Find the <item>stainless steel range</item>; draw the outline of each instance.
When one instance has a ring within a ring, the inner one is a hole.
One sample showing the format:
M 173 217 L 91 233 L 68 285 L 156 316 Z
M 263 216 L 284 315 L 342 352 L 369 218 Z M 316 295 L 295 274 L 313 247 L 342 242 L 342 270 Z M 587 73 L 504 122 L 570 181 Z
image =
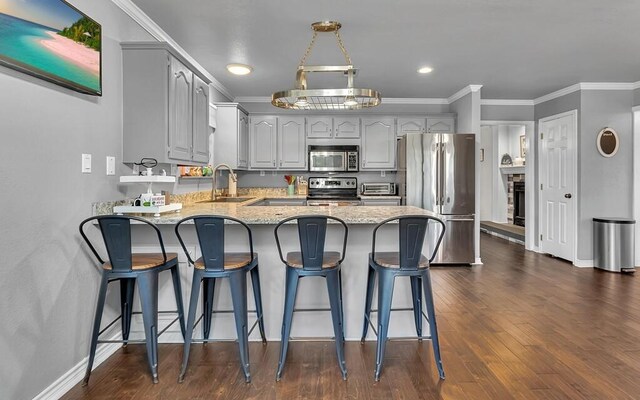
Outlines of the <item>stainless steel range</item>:
M 353 206 L 362 205 L 358 196 L 358 191 L 357 178 L 353 177 L 310 177 L 309 181 L 307 201 L 307 206 Z

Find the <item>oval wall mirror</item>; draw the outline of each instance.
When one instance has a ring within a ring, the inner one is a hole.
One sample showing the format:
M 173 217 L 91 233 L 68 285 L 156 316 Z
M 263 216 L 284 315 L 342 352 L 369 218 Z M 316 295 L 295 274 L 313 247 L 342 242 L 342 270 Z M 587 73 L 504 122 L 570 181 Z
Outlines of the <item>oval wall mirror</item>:
M 597 148 L 601 155 L 605 157 L 613 157 L 617 152 L 619 148 L 619 137 L 616 131 L 611 128 L 606 127 L 600 131 L 597 137 Z

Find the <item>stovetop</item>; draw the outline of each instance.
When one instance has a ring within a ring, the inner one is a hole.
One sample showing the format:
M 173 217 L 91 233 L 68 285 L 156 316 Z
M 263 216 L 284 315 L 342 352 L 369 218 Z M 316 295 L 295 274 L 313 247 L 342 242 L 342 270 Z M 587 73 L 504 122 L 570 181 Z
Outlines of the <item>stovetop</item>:
M 353 177 L 309 177 L 309 186 L 307 199 L 320 200 L 359 200 L 358 191 L 357 178 Z

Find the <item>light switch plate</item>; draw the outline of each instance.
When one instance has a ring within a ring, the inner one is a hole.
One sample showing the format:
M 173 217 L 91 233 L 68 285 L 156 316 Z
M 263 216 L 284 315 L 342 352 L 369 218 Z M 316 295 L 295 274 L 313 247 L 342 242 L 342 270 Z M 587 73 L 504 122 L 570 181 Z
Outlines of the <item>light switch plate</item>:
M 386 175 L 386 171 L 381 171 L 381 177 L 385 177 Z
M 107 156 L 106 159 L 106 176 L 115 175 L 115 157 L 113 156 Z
M 91 173 L 92 171 L 92 158 L 91 154 L 82 154 L 82 173 Z
M 265 176 L 265 171 L 263 170 L 260 171 L 260 176 L 263 177 Z

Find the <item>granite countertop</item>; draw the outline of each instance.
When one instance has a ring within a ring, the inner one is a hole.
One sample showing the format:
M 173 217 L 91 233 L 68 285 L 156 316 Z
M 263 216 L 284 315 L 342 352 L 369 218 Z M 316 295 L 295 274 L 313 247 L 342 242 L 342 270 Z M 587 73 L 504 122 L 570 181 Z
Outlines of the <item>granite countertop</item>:
M 350 224 L 377 224 L 388 218 L 404 215 L 435 215 L 431 212 L 414 206 L 252 206 L 252 204 L 268 199 L 306 199 L 306 195 L 300 195 L 288 196 L 284 194 L 269 192 L 252 191 L 238 194 L 242 197 L 253 197 L 243 202 L 235 203 L 222 203 L 196 202 L 202 200 L 202 195 L 192 195 L 188 198 L 197 201 L 184 203 L 181 211 L 165 213 L 158 217 L 154 217 L 150 214 L 138 215 L 156 224 L 174 224 L 186 217 L 197 215 L 217 215 L 233 217 L 241 220 L 248 224 L 276 224 L 286 218 L 301 215 L 327 215 L 339 218 Z M 94 206 L 94 215 L 110 214 L 114 203 L 99 203 Z M 385 196 L 376 196 L 380 198 Z

